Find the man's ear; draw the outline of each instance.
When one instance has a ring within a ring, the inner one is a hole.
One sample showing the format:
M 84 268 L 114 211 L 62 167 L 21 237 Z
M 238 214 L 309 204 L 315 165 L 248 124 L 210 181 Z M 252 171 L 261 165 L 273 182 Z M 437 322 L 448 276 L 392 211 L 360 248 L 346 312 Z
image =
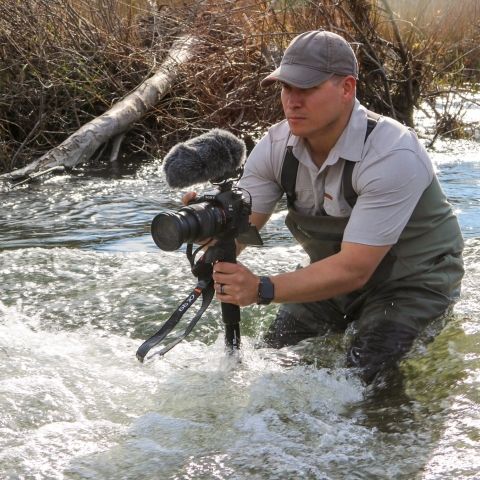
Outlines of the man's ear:
M 355 96 L 356 86 L 356 80 L 353 76 L 349 75 L 344 78 L 342 82 L 343 94 L 343 98 L 345 103 L 349 103 Z

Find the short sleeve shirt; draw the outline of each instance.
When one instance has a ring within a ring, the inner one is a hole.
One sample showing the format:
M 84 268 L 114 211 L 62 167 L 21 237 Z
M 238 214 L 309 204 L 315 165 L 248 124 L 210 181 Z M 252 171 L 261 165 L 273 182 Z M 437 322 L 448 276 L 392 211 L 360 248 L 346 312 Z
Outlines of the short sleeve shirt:
M 310 155 L 307 141 L 291 134 L 287 120 L 274 125 L 256 146 L 247 160 L 244 173 L 239 186 L 249 191 L 252 197 L 252 210 L 261 214 L 271 214 L 282 196 L 281 175 L 286 149 L 290 146 L 299 163 L 296 185 L 295 210 L 310 215 L 325 214 L 349 218 L 343 240 L 349 242 L 375 246 L 383 246 L 395 244 L 408 221 L 423 192 L 431 183 L 434 173 L 430 158 L 413 130 L 387 117 L 381 117 L 376 126 L 366 141 L 367 121 L 367 110 L 356 101 L 349 122 L 321 168 L 315 165 Z M 353 210 L 344 199 L 341 191 L 345 159 L 355 162 L 352 178 L 352 185 L 359 197 Z

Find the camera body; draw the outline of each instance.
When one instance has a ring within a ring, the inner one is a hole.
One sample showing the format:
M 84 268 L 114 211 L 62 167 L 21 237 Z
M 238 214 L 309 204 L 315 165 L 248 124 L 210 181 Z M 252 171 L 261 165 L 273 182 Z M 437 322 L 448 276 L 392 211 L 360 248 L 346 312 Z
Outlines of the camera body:
M 151 231 L 153 239 L 158 247 L 165 251 L 173 251 L 179 248 L 184 243 L 198 243 L 209 238 L 217 240 L 224 238 L 236 239 L 240 243 L 254 245 L 262 245 L 263 243 L 256 227 L 249 223 L 249 216 L 251 212 L 251 203 L 245 200 L 242 189 L 233 187 L 233 181 L 229 180 L 219 184 L 217 189 L 197 197 L 186 207 L 181 208 L 177 213 L 160 213 L 152 221 Z

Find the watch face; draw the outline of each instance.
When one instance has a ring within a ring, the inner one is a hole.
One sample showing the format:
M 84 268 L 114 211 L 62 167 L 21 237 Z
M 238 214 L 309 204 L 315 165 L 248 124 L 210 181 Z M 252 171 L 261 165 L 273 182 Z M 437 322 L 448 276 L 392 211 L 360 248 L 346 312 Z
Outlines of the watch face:
M 274 297 L 274 285 L 268 277 L 260 277 L 259 294 L 260 300 L 259 304 L 270 304 Z

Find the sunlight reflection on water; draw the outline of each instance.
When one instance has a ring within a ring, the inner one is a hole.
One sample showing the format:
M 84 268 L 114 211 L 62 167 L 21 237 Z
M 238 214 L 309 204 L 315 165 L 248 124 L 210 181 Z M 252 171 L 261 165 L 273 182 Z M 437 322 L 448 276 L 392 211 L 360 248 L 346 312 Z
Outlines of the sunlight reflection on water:
M 480 279 L 480 169 L 477 142 L 439 142 L 431 153 L 443 186 L 458 215 L 466 241 L 466 279 L 452 321 L 431 344 L 420 344 L 402 364 L 405 382 L 383 392 L 371 392 L 345 364 L 343 336 L 313 339 L 280 351 L 253 348 L 275 316 L 275 307 L 252 306 L 242 310 L 243 347 L 239 359 L 225 354 L 219 302 L 214 302 L 190 337 L 165 356 L 140 365 L 135 358 L 135 349 L 165 321 L 195 285 L 183 248 L 177 252 L 160 252 L 149 234 L 151 218 L 162 210 L 179 210 L 181 193 L 167 190 L 157 161 L 124 178 L 65 174 L 6 194 L 0 216 L 2 247 L 0 256 L 0 470 L 3 478 L 77 479 L 198 478 L 232 479 L 457 478 L 474 478 L 478 471 L 480 392 L 480 300 L 477 286 Z M 262 234 L 266 247 L 248 249 L 240 259 L 258 274 L 292 270 L 305 257 L 283 225 L 285 214 L 283 203 Z M 187 318 L 178 326 L 185 329 Z

